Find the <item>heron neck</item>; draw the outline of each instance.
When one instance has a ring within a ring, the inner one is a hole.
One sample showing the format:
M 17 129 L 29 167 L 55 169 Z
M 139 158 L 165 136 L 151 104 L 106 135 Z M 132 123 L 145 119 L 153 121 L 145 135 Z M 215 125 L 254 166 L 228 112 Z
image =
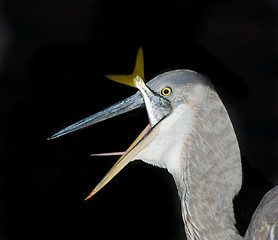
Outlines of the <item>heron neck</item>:
M 235 227 L 235 223 L 233 207 L 233 198 L 238 192 L 241 186 L 241 161 L 239 149 L 236 137 L 231 123 L 227 113 L 221 101 L 217 100 L 217 96 L 212 96 L 208 100 L 208 104 L 198 111 L 198 115 L 193 120 L 191 135 L 186 137 L 183 151 L 187 154 L 181 154 L 179 159 L 180 169 L 173 173 L 180 197 L 183 217 L 187 239 L 242 239 Z
M 241 240 L 243 239 L 238 233 L 234 225 L 235 223 L 233 211 L 233 207 L 232 203 L 228 204 L 219 204 L 218 200 L 215 200 L 213 196 L 210 192 L 206 190 L 199 185 L 192 186 L 188 187 L 186 184 L 182 183 L 176 181 L 178 188 L 179 195 L 181 202 L 182 216 L 183 218 L 186 236 L 188 240 L 204 240 L 202 239 L 211 240 L 217 239 L 234 240 Z M 195 193 L 196 188 L 201 189 Z M 202 190 L 205 193 L 201 194 Z

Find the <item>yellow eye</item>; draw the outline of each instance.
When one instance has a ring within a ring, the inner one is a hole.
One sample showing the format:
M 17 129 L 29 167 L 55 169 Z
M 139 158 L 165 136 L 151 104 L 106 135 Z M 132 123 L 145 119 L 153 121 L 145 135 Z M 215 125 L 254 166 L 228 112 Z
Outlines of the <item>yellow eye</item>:
M 172 92 L 172 89 L 170 87 L 166 87 L 161 90 L 161 94 L 165 96 L 169 96 Z

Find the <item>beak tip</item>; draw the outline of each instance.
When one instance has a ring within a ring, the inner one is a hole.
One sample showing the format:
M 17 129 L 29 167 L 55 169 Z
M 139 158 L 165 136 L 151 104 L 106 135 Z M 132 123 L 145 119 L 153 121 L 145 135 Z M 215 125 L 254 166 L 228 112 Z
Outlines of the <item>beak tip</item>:
M 94 195 L 94 190 L 83 200 L 86 201 Z
M 47 138 L 48 142 L 50 140 L 52 140 L 60 136 L 61 135 L 59 131 L 58 133 L 56 133 Z

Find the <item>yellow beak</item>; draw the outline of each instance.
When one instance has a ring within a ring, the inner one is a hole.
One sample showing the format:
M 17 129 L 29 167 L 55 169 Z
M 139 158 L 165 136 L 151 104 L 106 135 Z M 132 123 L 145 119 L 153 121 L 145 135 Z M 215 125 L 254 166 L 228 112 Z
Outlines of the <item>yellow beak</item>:
M 153 139 L 157 137 L 158 133 L 158 129 L 157 127 L 155 128 L 151 131 L 150 132 L 151 128 L 150 123 L 141 133 L 135 140 L 127 150 L 127 154 L 122 156 L 114 165 L 110 170 L 97 185 L 85 200 L 89 199 L 105 186 L 113 177 L 117 174 L 131 161 L 135 158 L 137 154 L 141 152 Z

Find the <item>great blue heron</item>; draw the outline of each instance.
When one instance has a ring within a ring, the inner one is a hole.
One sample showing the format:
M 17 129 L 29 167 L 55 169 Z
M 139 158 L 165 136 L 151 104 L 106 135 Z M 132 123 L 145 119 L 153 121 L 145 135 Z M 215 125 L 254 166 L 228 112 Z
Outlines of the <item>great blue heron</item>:
M 64 129 L 49 138 L 52 139 L 142 106 L 146 107 L 150 123 L 143 131 L 126 152 L 118 153 L 123 155 L 95 188 L 86 199 L 90 198 L 104 186 L 123 168 L 132 160 L 139 159 L 147 163 L 167 169 L 172 175 L 175 181 L 181 201 L 182 212 L 186 235 L 187 239 L 242 239 L 235 227 L 233 200 L 241 188 L 242 176 L 240 151 L 233 127 L 227 112 L 218 95 L 205 76 L 193 71 L 185 70 L 176 70 L 164 73 L 154 78 L 145 85 L 144 80 L 142 49 L 139 49 L 135 68 L 133 74 L 126 76 L 109 75 L 107 78 L 139 88 L 138 93 L 104 110 L 78 122 Z M 245 235 L 245 239 L 278 239 L 278 186 L 266 194 L 253 215 L 250 225 Z

